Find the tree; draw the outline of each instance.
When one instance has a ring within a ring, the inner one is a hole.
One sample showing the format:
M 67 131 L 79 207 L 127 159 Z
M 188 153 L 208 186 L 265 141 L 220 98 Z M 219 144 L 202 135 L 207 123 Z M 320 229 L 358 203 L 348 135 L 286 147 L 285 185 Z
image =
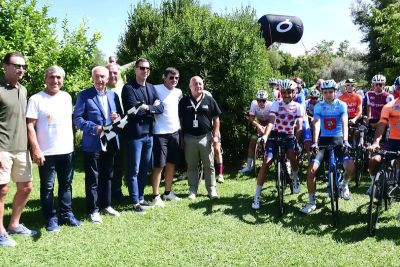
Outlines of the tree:
M 394 73 L 399 70 L 399 64 L 395 62 L 396 55 L 395 51 L 390 43 L 390 38 L 393 38 L 388 34 L 392 34 L 390 27 L 394 30 L 398 30 L 398 20 L 396 11 L 399 4 L 397 0 L 372 0 L 374 1 L 357 0 L 355 4 L 352 7 L 352 13 L 353 21 L 364 34 L 363 42 L 369 43 L 368 44 L 369 51 L 364 60 L 367 64 L 367 77 L 369 78 L 378 73 L 389 74 L 389 80 L 394 79 Z
M 143 1 L 138 4 L 129 15 L 128 28 L 121 40 L 117 54 L 119 59 L 132 60 L 132 54 L 136 57 L 143 56 L 150 60 L 152 67 L 151 82 L 159 83 L 163 70 L 169 66 L 175 66 L 180 72 L 180 84 L 186 94 L 190 77 L 200 75 L 204 78 L 206 87 L 213 95 L 223 112 L 221 123 L 222 137 L 226 157 L 232 161 L 243 157 L 244 146 L 246 142 L 245 129 L 246 122 L 245 113 L 257 90 L 264 87 L 267 79 L 273 76 L 264 42 L 259 33 L 259 27 L 254 10 L 248 7 L 237 10 L 232 13 L 223 16 L 211 12 L 210 7 L 201 5 L 197 1 L 187 0 L 169 0 L 162 2 L 158 8 Z M 141 45 L 143 40 L 153 40 L 150 42 L 146 41 L 146 45 Z M 151 30 L 147 25 L 144 21 L 151 22 Z
M 19 51 L 26 57 L 26 61 L 29 67 L 24 78 L 24 84 L 27 88 L 30 95 L 42 90 L 44 85 L 44 73 L 47 68 L 52 65 L 57 64 L 63 67 L 66 72 L 65 87 L 74 96 L 76 92 L 90 85 L 90 70 L 94 65 L 96 56 L 99 54 L 97 43 L 100 38 L 99 33 L 95 33 L 89 40 L 86 36 L 88 29 L 84 21 L 76 30 L 71 31 L 67 28 L 68 23 L 66 18 L 63 22 L 63 37 L 61 42 L 58 41 L 55 29 L 57 18 L 48 17 L 48 6 L 46 5 L 39 10 L 36 6 L 37 0 L 0 0 L 0 55 L 4 56 L 7 52 L 14 51 Z

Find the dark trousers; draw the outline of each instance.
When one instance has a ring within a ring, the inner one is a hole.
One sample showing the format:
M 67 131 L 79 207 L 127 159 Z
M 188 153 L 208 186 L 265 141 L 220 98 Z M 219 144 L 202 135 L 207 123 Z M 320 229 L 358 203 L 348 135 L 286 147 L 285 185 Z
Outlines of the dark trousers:
M 54 189 L 55 177 L 57 173 L 58 185 L 58 198 L 59 214 L 61 218 L 67 217 L 68 213 L 72 213 L 72 187 L 71 187 L 73 176 L 73 162 L 74 154 L 72 153 L 66 154 L 45 156 L 45 160 L 44 165 L 39 167 L 40 183 L 40 198 L 45 219 L 48 220 L 53 217 L 56 217 L 56 212 L 54 208 Z
M 114 157 L 115 153 L 106 152 L 100 151 L 102 152 L 84 152 L 85 180 L 86 202 L 88 215 L 94 212 L 97 212 L 101 209 L 111 206 L 111 185 L 113 174 L 114 161 Z
M 113 197 L 117 197 L 122 195 L 122 180 L 125 168 L 124 169 L 125 161 L 125 150 L 126 152 L 125 145 L 126 147 L 125 139 L 121 134 L 119 137 L 120 147 L 120 148 L 116 153 L 114 163 L 114 172 L 112 182 L 112 195 Z

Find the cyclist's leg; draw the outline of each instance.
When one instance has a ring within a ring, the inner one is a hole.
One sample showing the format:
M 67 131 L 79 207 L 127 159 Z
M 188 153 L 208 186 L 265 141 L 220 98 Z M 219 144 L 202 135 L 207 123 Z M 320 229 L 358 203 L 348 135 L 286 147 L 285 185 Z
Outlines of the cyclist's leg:
M 303 126 L 302 124 L 303 130 L 302 128 L 302 133 L 304 148 L 307 154 L 307 159 L 310 160 L 311 154 L 312 135 L 311 128 L 308 119 L 304 119 L 306 120 L 303 120 Z
M 257 136 L 254 135 L 250 137 L 250 142 L 249 140 L 247 159 L 246 166 L 242 169 L 240 171 L 241 173 L 250 172 L 252 168 L 254 163 L 254 159 L 255 149 L 257 141 Z

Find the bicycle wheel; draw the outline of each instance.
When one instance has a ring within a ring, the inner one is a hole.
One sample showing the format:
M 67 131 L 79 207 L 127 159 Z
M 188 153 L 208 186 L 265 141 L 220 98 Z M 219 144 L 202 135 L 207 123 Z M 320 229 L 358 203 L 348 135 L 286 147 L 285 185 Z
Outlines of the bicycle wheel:
M 338 223 L 338 193 L 336 179 L 336 171 L 334 170 L 329 170 L 328 173 L 328 178 L 329 186 L 328 191 L 330 196 L 331 208 L 332 222 L 332 226 L 336 227 Z
M 254 156 L 253 171 L 253 172 L 256 178 L 258 175 L 258 173 L 261 167 L 264 160 L 265 147 L 263 143 L 257 142 L 256 144 Z
M 283 202 L 283 185 L 282 180 L 285 179 L 282 169 L 282 164 L 280 160 L 278 160 L 276 166 L 276 174 L 277 172 L 276 180 L 276 184 L 278 199 L 278 205 L 279 203 L 278 211 L 281 216 L 283 215 L 283 211 L 284 207 Z
M 385 175 L 382 171 L 377 174 L 373 183 L 370 195 L 370 200 L 368 210 L 368 231 L 370 236 L 373 236 L 375 233 L 376 227 L 381 210 L 383 200 L 385 181 L 384 183 L 385 179 L 384 177 Z

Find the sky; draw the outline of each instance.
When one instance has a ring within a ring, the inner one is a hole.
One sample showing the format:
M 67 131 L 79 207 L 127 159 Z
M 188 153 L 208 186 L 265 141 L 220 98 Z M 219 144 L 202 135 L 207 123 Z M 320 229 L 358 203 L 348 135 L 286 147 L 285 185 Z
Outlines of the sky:
M 364 51 L 367 46 L 361 42 L 362 34 L 352 22 L 350 7 L 354 0 L 337 0 L 333 1 L 319 0 L 232 0 L 226 1 L 219 0 L 215 1 L 205 0 L 199 0 L 203 4 L 210 5 L 213 11 L 220 14 L 227 14 L 240 7 L 249 5 L 256 10 L 257 17 L 267 14 L 272 14 L 296 16 L 302 20 L 304 28 L 303 36 L 300 42 L 296 44 L 282 44 L 280 48 L 284 51 L 288 52 L 295 56 L 303 54 L 322 40 L 334 40 L 336 47 L 341 41 L 348 40 L 351 47 Z M 102 34 L 102 38 L 99 42 L 98 45 L 105 57 L 116 54 L 117 47 L 121 35 L 123 35 L 127 28 L 126 24 L 128 16 L 128 12 L 139 2 L 136 0 L 38 0 L 39 8 L 46 3 L 50 6 L 48 16 L 58 18 L 57 30 L 59 35 L 61 34 L 61 22 L 64 17 L 68 18 L 70 24 L 70 28 L 76 28 L 84 17 L 87 21 L 89 29 L 89 34 L 98 31 Z M 158 5 L 162 0 L 148 0 L 148 2 Z

